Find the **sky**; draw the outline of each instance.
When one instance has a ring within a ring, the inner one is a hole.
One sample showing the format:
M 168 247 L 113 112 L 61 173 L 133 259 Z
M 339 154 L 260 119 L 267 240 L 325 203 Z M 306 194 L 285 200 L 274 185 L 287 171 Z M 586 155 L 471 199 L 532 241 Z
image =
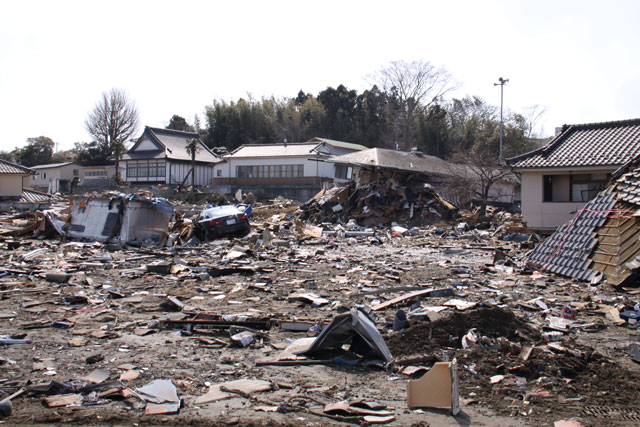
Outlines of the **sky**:
M 345 86 L 360 93 L 371 87 L 369 75 L 392 62 L 424 60 L 447 70 L 459 86 L 449 97 L 479 96 L 492 105 L 500 106 L 500 86 L 494 86 L 500 76 L 510 81 L 504 86 L 504 110 L 525 114 L 534 106 L 546 111 L 536 124 L 540 136 L 551 136 L 560 125 L 640 118 L 640 32 L 637 26 L 640 2 L 633 0 L 590 1 L 586 0 L 476 1 L 376 1 L 201 1 L 121 0 L 99 1 L 18 1 L 0 0 L 0 150 L 10 151 L 25 144 L 28 137 L 48 136 L 58 143 L 58 149 L 71 149 L 75 142 L 91 141 L 83 122 L 102 94 L 113 88 L 124 90 L 137 106 L 142 126 L 165 127 L 174 114 L 193 122 L 196 113 L 204 123 L 204 109 L 215 100 L 233 101 L 243 97 L 295 97 L 299 90 L 316 95 L 328 87 Z

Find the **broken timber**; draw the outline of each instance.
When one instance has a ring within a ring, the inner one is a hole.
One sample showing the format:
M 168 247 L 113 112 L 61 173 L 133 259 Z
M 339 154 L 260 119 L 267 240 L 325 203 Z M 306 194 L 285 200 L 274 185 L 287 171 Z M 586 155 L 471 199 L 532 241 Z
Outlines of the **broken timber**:
M 438 289 L 434 289 L 430 288 L 428 289 L 420 290 L 411 292 L 392 299 L 383 303 L 378 304 L 371 307 L 371 310 L 376 311 L 380 310 L 417 297 L 422 296 L 438 297 L 443 296 L 453 296 L 453 290 L 448 288 Z

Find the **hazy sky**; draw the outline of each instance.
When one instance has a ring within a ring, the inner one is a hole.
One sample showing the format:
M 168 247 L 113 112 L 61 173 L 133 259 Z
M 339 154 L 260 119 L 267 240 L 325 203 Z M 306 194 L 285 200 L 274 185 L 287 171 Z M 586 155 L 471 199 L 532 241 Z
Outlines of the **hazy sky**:
M 315 95 L 327 87 L 341 84 L 360 93 L 371 86 L 365 77 L 392 61 L 426 60 L 443 67 L 461 84 L 453 96 L 478 95 L 490 104 L 500 105 L 500 89 L 492 85 L 501 76 L 510 80 L 504 89 L 504 107 L 518 113 L 535 104 L 548 109 L 540 123 L 543 135 L 551 135 L 555 127 L 567 123 L 581 123 L 640 118 L 640 1 L 587 1 L 387 1 L 163 1 L 0 1 L 0 149 L 9 151 L 25 143 L 26 138 L 44 135 L 59 143 L 61 149 L 71 148 L 74 142 L 90 140 L 83 122 L 103 91 L 116 87 L 125 90 L 138 106 L 142 125 L 165 126 L 174 113 L 192 122 L 196 113 L 204 123 L 204 108 L 216 99 L 235 100 L 250 93 L 254 97 L 294 97 L 300 89 Z

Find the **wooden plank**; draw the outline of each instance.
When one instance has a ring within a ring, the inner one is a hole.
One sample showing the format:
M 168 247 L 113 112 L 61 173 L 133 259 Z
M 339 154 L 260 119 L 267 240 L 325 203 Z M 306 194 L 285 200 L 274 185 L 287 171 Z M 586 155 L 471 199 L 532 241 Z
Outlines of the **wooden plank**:
M 374 311 L 376 311 L 390 307 L 399 303 L 405 301 L 421 296 L 426 295 L 434 290 L 430 288 L 428 289 L 420 290 L 411 292 L 392 299 L 383 303 L 374 306 L 370 308 Z

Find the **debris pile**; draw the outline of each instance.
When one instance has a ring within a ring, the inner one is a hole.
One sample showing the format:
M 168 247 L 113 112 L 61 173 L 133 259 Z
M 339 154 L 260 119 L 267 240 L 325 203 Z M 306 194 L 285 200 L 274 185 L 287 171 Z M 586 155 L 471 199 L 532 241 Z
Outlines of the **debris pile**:
M 376 174 L 376 178 L 365 184 L 355 185 L 355 184 L 323 190 L 306 203 L 300 207 L 300 219 L 316 224 L 327 222 L 346 222 L 351 218 L 366 227 L 377 225 L 385 225 L 391 222 L 399 222 L 413 224 L 427 224 L 442 220 L 450 220 L 454 218 L 457 208 L 452 204 L 440 197 L 429 183 L 418 180 L 412 180 L 402 181 L 398 178 L 404 176 L 384 171 Z
M 191 216 L 203 208 L 197 206 L 174 213 L 174 220 L 162 229 L 163 238 L 153 245 L 112 241 L 51 241 L 30 232 L 0 236 L 0 318 L 5 320 L 0 335 L 2 376 L 0 390 L 13 405 L 0 403 L 0 416 L 8 423 L 260 424 L 394 423 L 404 425 L 463 423 L 498 425 L 544 424 L 574 417 L 585 424 L 621 424 L 640 419 L 634 408 L 640 376 L 640 347 L 637 339 L 640 302 L 638 290 L 620 291 L 604 281 L 596 285 L 567 280 L 527 268 L 522 261 L 531 237 L 519 229 L 517 217 L 499 210 L 488 210 L 489 229 L 460 226 L 470 218 L 408 228 L 396 224 L 376 233 L 358 226 L 351 213 L 361 213 L 365 206 L 384 214 L 384 204 L 358 203 L 374 186 L 360 189 L 341 187 L 318 196 L 306 212 L 321 220 L 337 215 L 342 223 L 319 226 L 292 216 L 297 207 L 284 199 L 253 208 L 252 231 L 244 237 L 229 236 L 205 242 L 194 239 Z M 111 233 L 118 218 L 126 220 L 127 202 L 118 196 L 104 207 L 115 221 L 106 230 Z M 142 218 L 163 206 L 149 202 L 134 213 Z M 6 229 L 30 225 L 12 221 L 25 218 L 4 217 Z M 79 224 L 59 214 L 51 223 Z M 436 382 L 445 393 L 433 389 Z M 401 207 L 401 216 L 411 212 Z

